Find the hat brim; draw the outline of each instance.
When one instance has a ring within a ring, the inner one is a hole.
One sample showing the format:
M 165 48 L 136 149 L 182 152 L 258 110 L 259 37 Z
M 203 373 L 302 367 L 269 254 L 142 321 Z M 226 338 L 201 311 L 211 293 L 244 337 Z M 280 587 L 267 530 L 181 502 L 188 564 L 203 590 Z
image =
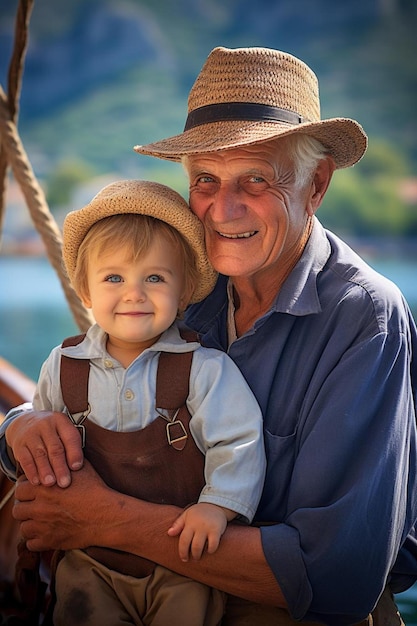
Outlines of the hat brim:
M 260 143 L 280 137 L 296 134 L 305 134 L 315 138 L 323 144 L 333 158 L 337 169 L 348 167 L 358 162 L 366 151 L 367 145 L 367 137 L 361 125 L 354 120 L 346 118 L 334 118 L 315 122 L 309 122 L 296 125 L 272 122 L 234 121 L 218 121 L 194 127 L 175 136 L 145 145 L 137 145 L 133 148 L 138 153 L 172 161 L 179 161 L 185 156 L 221 151 Z

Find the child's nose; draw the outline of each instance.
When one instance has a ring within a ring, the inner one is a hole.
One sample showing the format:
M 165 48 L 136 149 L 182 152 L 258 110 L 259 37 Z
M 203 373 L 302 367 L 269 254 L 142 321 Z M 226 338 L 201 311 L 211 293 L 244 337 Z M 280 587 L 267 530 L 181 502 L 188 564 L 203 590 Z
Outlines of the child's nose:
M 146 298 L 146 292 L 142 284 L 136 283 L 129 286 L 128 287 L 125 293 L 125 299 L 129 301 L 144 301 Z

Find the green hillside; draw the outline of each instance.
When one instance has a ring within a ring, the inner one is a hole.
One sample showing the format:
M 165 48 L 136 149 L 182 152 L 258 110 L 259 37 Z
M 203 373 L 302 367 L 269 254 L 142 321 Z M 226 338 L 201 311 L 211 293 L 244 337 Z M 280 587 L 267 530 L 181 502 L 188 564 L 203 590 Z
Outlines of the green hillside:
M 189 89 L 208 53 L 216 44 L 233 47 L 256 45 L 280 48 L 301 57 L 316 71 L 320 79 L 323 117 L 341 116 L 352 117 L 360 121 L 379 150 L 390 151 L 403 166 L 396 179 L 415 175 L 417 168 L 417 125 L 415 112 L 417 103 L 417 4 L 411 0 L 350 0 L 349 4 L 328 0 L 230 0 L 180 1 L 173 3 L 169 0 L 71 0 L 35 0 L 30 27 L 30 35 L 21 100 L 20 131 L 36 173 L 47 182 L 89 177 L 93 174 L 113 173 L 118 176 L 145 176 L 159 178 L 185 192 L 185 181 L 180 167 L 137 155 L 131 150 L 134 144 L 148 142 L 181 131 L 186 115 L 186 100 Z M 0 81 L 5 85 L 17 1 L 0 4 Z M 383 174 L 391 175 L 384 165 Z

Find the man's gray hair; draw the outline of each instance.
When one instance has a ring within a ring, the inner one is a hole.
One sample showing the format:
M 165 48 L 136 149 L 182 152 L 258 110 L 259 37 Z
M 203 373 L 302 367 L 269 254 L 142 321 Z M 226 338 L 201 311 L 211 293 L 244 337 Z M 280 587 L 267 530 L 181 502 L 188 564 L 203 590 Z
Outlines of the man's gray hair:
M 295 184 L 299 188 L 308 182 L 312 177 L 320 160 L 327 156 L 328 152 L 322 143 L 313 137 L 301 133 L 291 135 L 274 140 L 282 151 L 283 142 L 285 145 L 286 153 L 293 163 L 294 167 Z

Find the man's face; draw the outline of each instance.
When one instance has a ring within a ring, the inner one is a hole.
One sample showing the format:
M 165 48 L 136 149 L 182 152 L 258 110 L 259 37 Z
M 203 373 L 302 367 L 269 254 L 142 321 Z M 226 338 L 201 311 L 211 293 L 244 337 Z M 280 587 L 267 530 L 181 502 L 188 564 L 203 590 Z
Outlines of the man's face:
M 254 276 L 260 272 L 274 271 L 279 264 L 285 264 L 291 256 L 303 234 L 308 216 L 311 212 L 310 201 L 311 181 L 302 187 L 296 187 L 292 165 L 283 148 L 279 149 L 276 141 L 273 145 L 266 144 L 189 157 L 186 165 L 190 181 L 190 204 L 192 210 L 204 224 L 207 249 L 210 260 L 217 271 L 228 276 Z

